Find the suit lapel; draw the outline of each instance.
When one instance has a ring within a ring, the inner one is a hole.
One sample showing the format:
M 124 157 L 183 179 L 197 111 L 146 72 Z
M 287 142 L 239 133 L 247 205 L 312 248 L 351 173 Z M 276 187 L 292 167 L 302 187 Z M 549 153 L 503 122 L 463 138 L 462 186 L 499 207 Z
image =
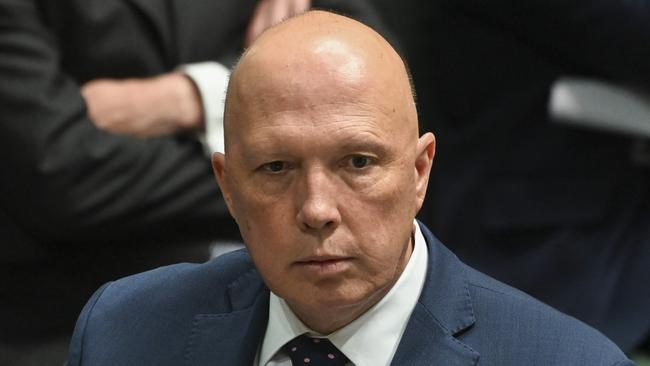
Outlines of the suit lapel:
M 263 284 L 256 271 L 252 270 L 229 286 L 229 293 L 233 311 L 221 314 L 199 314 L 195 316 L 193 327 L 188 343 L 185 360 L 187 365 L 252 365 L 256 355 L 258 347 L 265 331 L 268 320 L 269 292 Z
M 478 362 L 479 354 L 454 336 L 466 331 L 470 331 L 475 321 L 472 302 L 463 266 L 460 261 L 433 236 L 429 230 L 420 223 L 421 230 L 425 237 L 428 247 L 429 258 L 426 281 L 419 300 L 412 313 L 405 331 L 392 363 L 394 365 L 474 365 Z
M 431 365 L 441 366 L 464 365 L 475 365 L 478 360 L 478 354 L 455 338 L 436 321 L 425 306 L 418 303 L 413 312 L 391 365 Z

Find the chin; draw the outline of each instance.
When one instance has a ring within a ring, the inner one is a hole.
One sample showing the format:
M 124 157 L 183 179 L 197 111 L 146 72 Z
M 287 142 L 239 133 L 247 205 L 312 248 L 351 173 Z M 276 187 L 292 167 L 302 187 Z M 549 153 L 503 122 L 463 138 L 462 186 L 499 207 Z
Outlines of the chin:
M 342 288 L 334 288 L 320 287 L 313 291 L 310 297 L 303 299 L 310 304 L 310 307 L 320 308 L 329 311 L 337 309 L 343 309 L 357 307 L 363 307 L 364 303 L 367 303 L 372 295 L 372 292 L 368 291 L 361 291 L 357 288 L 350 288 L 346 286 Z

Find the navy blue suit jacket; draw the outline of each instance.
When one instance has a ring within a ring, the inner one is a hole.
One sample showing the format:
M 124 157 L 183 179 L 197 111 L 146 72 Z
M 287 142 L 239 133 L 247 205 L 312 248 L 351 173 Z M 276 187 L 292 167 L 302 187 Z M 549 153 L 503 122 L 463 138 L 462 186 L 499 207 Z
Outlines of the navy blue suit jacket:
M 241 250 L 218 258 L 205 264 L 182 264 L 165 267 L 112 282 L 99 289 L 86 305 L 79 318 L 70 347 L 69 365 L 252 365 L 267 324 L 269 293 L 246 250 Z M 557 365 L 633 365 L 615 345 L 594 329 L 470 268 L 462 263 L 422 225 L 429 252 L 429 262 L 425 285 L 393 360 L 392 365 L 538 365 L 542 366 Z

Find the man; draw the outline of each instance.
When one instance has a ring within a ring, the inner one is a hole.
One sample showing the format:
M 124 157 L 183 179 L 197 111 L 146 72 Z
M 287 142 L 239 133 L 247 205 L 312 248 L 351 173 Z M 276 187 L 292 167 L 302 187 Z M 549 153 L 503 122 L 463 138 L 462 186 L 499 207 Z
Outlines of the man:
M 304 0 L 225 0 L 213 1 L 121 0 L 115 1 L 75 0 L 60 2 L 36 0 L 0 0 L 0 73 L 1 157 L 0 172 L 0 362 L 43 365 L 42 358 L 55 364 L 66 357 L 67 343 L 80 307 L 98 286 L 113 278 L 180 261 L 202 261 L 208 258 L 208 244 L 215 239 L 239 238 L 235 223 L 230 219 L 211 171 L 210 162 L 197 136 L 204 128 L 204 122 L 221 116 L 225 76 L 195 71 L 206 61 L 219 61 L 227 65 L 259 31 L 285 14 L 299 12 L 311 3 Z M 365 1 L 315 0 L 312 5 L 340 10 L 378 26 L 376 14 Z M 50 344 L 61 343 L 55 350 Z
M 232 75 L 227 97 L 225 119 L 226 153 L 213 156 L 214 171 L 231 214 L 237 222 L 247 248 L 203 265 L 186 264 L 162 268 L 105 285 L 89 300 L 78 321 L 70 351 L 70 365 L 148 364 L 237 365 L 425 365 L 631 365 L 614 344 L 591 328 L 463 265 L 414 218 L 424 199 L 436 141 L 430 132 L 418 137 L 417 117 L 408 77 L 402 60 L 378 34 L 353 20 L 318 10 L 292 19 L 265 32 L 243 56 Z

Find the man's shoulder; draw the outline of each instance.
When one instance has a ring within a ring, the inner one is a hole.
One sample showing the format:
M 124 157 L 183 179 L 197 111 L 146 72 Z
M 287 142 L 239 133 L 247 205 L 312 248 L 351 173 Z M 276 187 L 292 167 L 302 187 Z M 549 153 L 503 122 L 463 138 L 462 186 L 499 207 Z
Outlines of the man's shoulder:
M 562 313 L 518 290 L 484 274 L 463 263 L 436 238 L 422 223 L 421 228 L 429 247 L 429 280 L 421 299 L 441 325 L 468 349 L 477 353 L 481 365 L 600 365 L 604 366 L 621 365 L 633 365 L 616 345 L 599 332 L 576 319 Z
M 124 307 L 129 308 L 135 304 L 146 305 L 198 308 L 192 310 L 200 311 L 202 307 L 206 307 L 210 312 L 231 311 L 228 302 L 228 290 L 244 279 L 249 279 L 261 285 L 258 274 L 247 251 L 242 249 L 221 256 L 201 264 L 189 263 L 180 263 L 158 268 L 126 277 L 107 284 L 100 291 L 99 298 L 110 300 L 111 306 L 117 309 Z
M 549 364 L 560 365 L 579 364 L 602 365 L 631 365 L 617 346 L 597 330 L 572 317 L 558 311 L 523 292 L 511 287 L 465 265 L 467 278 L 475 319 L 473 330 L 462 335 L 461 339 L 474 347 L 485 357 L 492 358 L 513 357 L 518 352 L 525 358 L 529 357 L 536 364 Z M 509 355 L 500 355 L 498 349 L 509 350 Z
M 183 263 L 160 268 L 123 278 L 106 284 L 93 295 L 80 314 L 70 346 L 70 365 L 77 365 L 83 357 L 85 364 L 114 364 L 115 355 L 106 355 L 107 350 L 120 350 L 119 360 L 138 360 L 138 364 L 182 364 L 185 350 L 185 343 L 190 337 L 196 318 L 206 314 L 228 314 L 251 306 L 266 289 L 247 252 L 240 250 L 222 256 L 202 264 Z

